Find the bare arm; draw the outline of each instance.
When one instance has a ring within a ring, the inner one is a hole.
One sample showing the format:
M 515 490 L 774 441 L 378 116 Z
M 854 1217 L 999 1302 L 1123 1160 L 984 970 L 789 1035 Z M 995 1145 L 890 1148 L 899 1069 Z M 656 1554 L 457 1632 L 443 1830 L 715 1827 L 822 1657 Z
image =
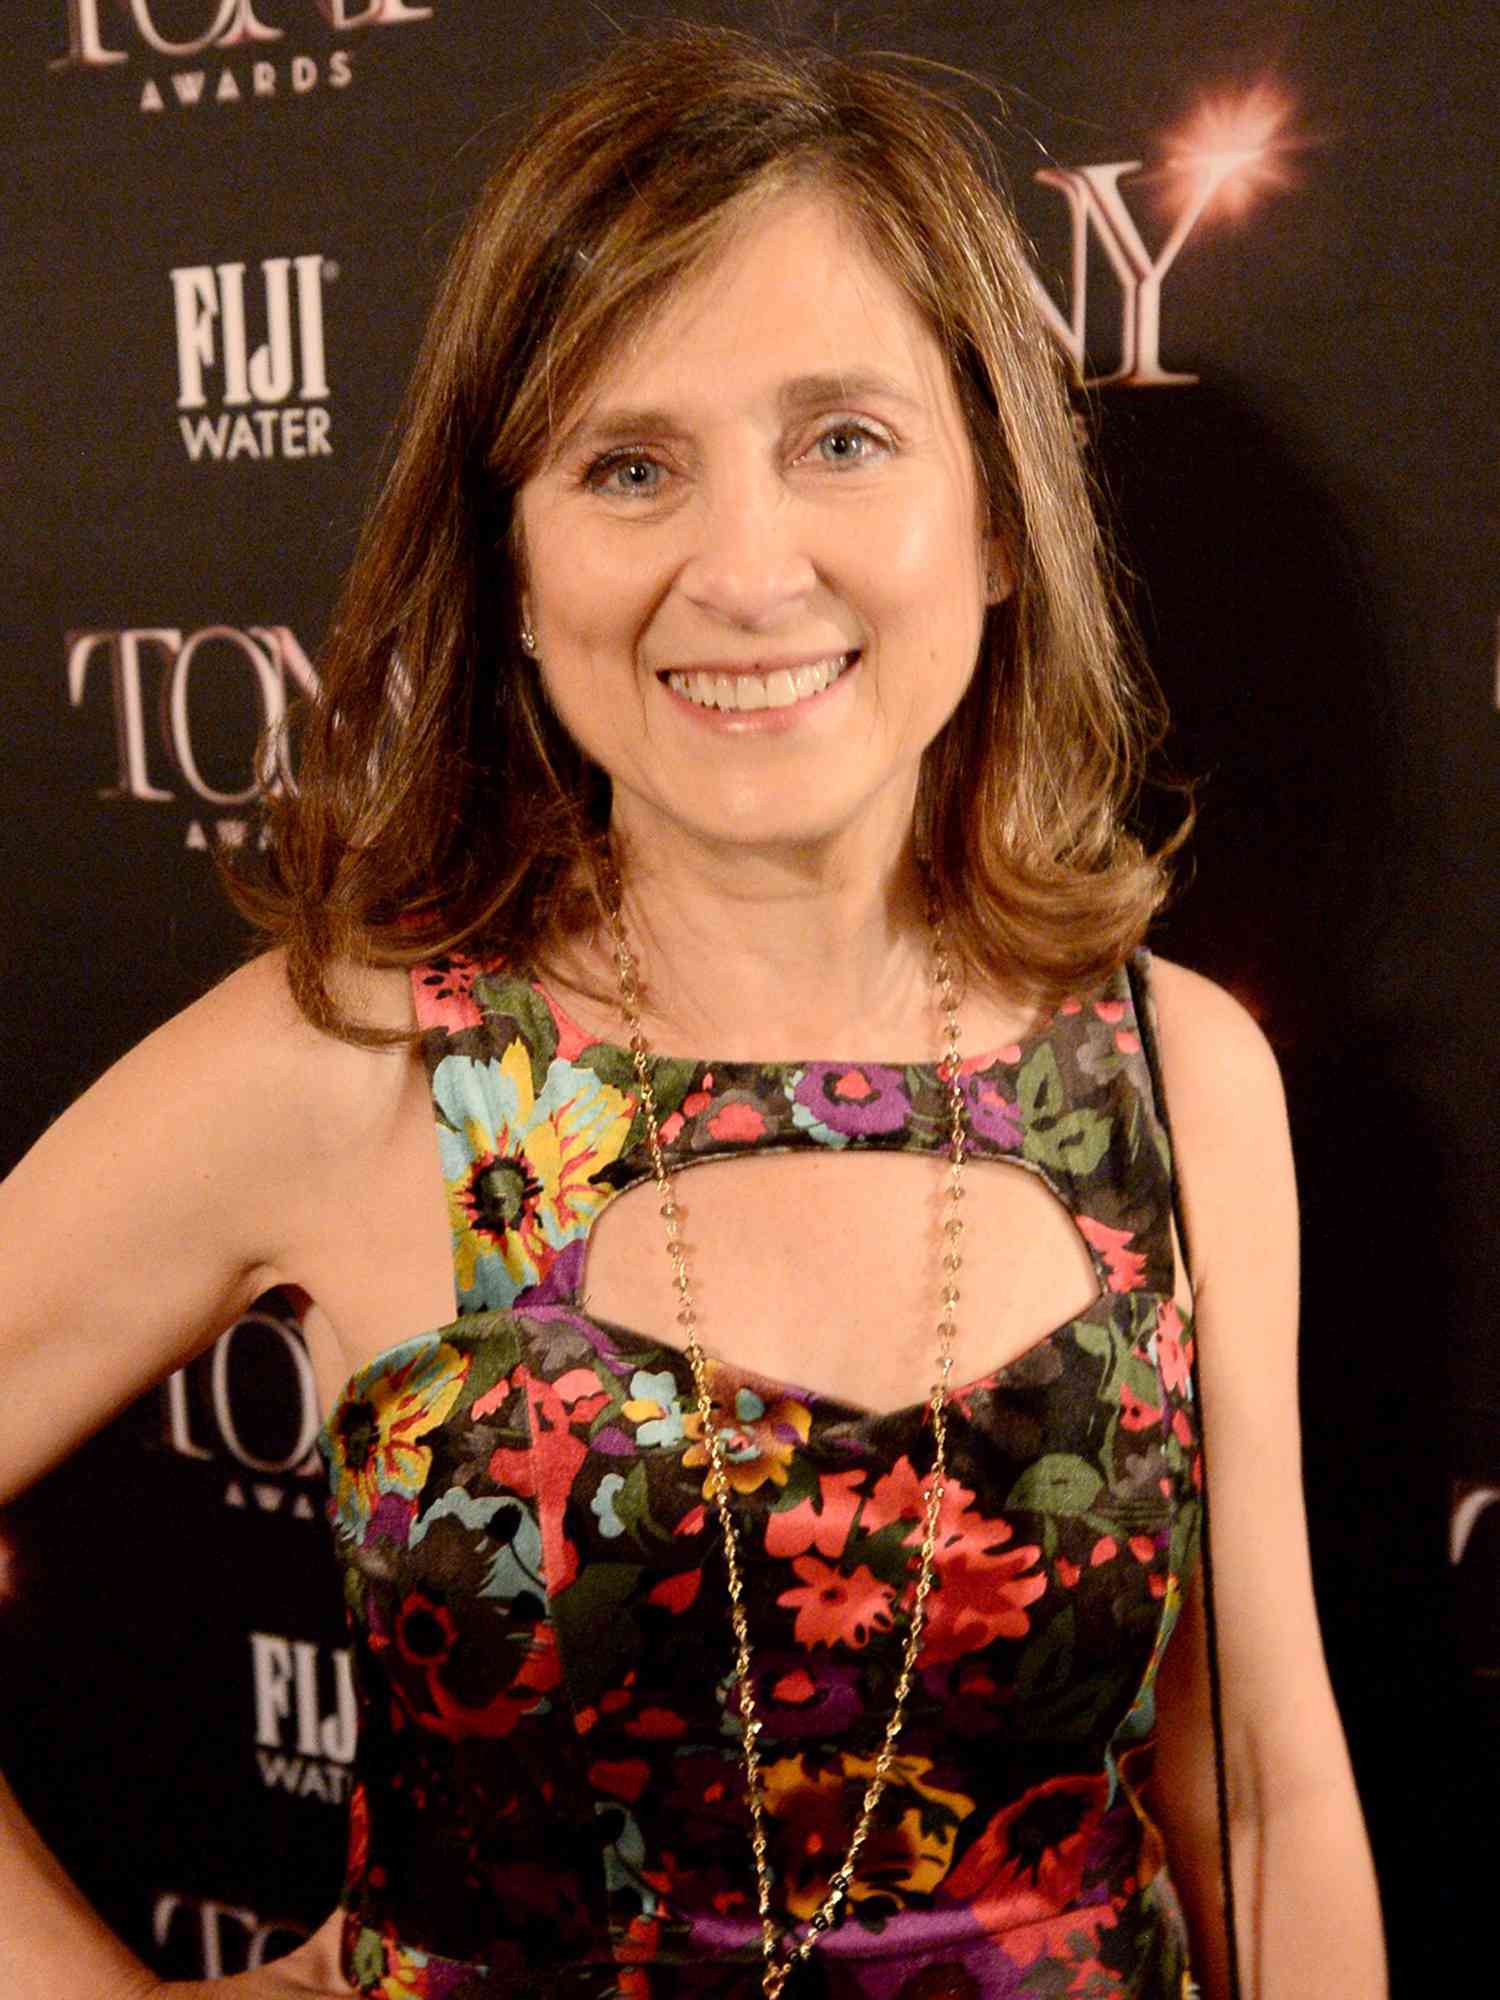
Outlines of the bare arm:
M 1163 1066 L 1194 1266 L 1197 1335 L 1210 1492 L 1213 1555 L 1241 1986 L 1244 2000 L 1322 2000 L 1333 1989 L 1348 2000 L 1384 2000 L 1386 1985 L 1380 1919 L 1369 1850 L 1324 1660 L 1313 1597 L 1302 1496 L 1296 1372 L 1297 1230 L 1293 1173 L 1283 1098 L 1273 1056 L 1256 1026 L 1230 996 L 1178 967 L 1158 964 L 1156 984 Z M 1196 1969 L 1211 2000 L 1228 1996 L 1201 1576 L 1163 1666 L 1154 1798 L 1193 1931 Z
M 378 1121 L 380 1089 L 394 1087 L 397 1071 L 323 1041 L 297 1019 L 273 960 L 246 969 L 131 1053 L 59 1120 L 0 1189 L 0 1494 L 17 1492 L 149 1385 L 201 1350 L 271 1282 L 300 1277 L 299 1233 L 317 1220 L 328 1140 L 313 1129 L 316 1116 L 359 1141 L 359 1115 Z M 162 1985 L 110 1932 L 79 1895 L 0 1782 L 0 1990 L 13 2000 L 148 2000 Z M 279 1964 L 230 1980 L 172 1985 L 171 1993 L 234 1994 L 237 2000 L 350 1991 L 337 1973 L 337 1940 L 329 1926 Z

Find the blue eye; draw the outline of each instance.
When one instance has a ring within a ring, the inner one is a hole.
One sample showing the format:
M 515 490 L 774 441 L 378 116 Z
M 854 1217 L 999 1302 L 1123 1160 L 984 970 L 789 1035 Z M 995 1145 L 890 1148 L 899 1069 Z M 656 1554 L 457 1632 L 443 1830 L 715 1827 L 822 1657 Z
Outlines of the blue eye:
M 626 497 L 648 497 L 658 491 L 664 471 L 657 461 L 640 452 L 626 452 L 602 458 L 589 468 L 588 484 L 596 490 L 609 494 Z
M 816 449 L 826 462 L 841 468 L 865 463 L 888 448 L 887 441 L 863 425 L 844 422 L 832 426 L 818 437 Z

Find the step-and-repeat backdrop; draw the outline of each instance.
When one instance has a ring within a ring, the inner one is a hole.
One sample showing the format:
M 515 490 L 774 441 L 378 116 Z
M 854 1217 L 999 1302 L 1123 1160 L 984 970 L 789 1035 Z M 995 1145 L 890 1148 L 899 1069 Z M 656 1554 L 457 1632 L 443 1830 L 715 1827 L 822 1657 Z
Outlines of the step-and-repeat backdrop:
M 1229 984 L 1257 1010 L 1284 1059 L 1304 1189 L 1306 1483 L 1328 1648 L 1380 1864 L 1399 1993 L 1429 1994 L 1440 1950 L 1472 1949 L 1500 1782 L 1500 1355 L 1493 1286 L 1497 1177 L 1497 573 L 1493 356 L 1500 257 L 1490 196 L 1500 43 L 1486 0 L 1381 8 L 1344 0 L 954 0 L 817 9 L 782 4 L 673 10 L 921 53 L 1004 87 L 1002 140 L 1052 331 L 1092 390 L 1088 419 L 1155 661 L 1177 714 L 1176 764 L 1202 780 L 1195 867 L 1159 942 Z M 0 306 L 7 473 L 0 841 L 5 983 L 0 1159 L 7 1165 L 109 1060 L 230 967 L 246 943 L 213 888 L 210 850 L 252 836 L 252 743 L 316 675 L 319 642 L 442 256 L 496 149 L 540 92 L 611 36 L 610 9 L 536 0 L 31 0 L 6 14 Z M 85 1888 L 138 1950 L 174 1977 L 233 1971 L 285 1949 L 335 1898 L 355 1724 L 313 1442 L 320 1411 L 292 1313 L 273 1296 L 7 1514 L 0 1539 L 1 1762 Z M 36 1255 L 66 1257 L 86 1315 L 94 1250 L 82 1207 Z

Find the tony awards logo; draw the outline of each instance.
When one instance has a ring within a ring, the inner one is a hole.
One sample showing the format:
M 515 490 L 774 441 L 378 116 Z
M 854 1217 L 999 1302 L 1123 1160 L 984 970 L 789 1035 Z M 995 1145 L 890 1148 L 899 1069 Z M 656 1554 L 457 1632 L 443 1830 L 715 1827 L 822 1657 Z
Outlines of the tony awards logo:
M 1035 182 L 1058 191 L 1067 203 L 1069 229 L 1068 302 L 1064 312 L 1040 277 L 1032 273 L 1034 292 L 1077 381 L 1087 386 L 1167 386 L 1193 383 L 1197 376 L 1168 367 L 1162 359 L 1162 290 L 1164 281 L 1196 229 L 1245 217 L 1261 197 L 1296 185 L 1289 157 L 1307 143 L 1293 133 L 1291 99 L 1267 82 L 1242 93 L 1204 97 L 1182 122 L 1162 135 L 1156 165 L 1137 159 L 1036 170 Z M 1121 185 L 1129 182 L 1139 206 L 1155 209 L 1160 242 L 1151 250 Z M 1090 320 L 1090 304 L 1102 291 L 1113 302 Z
M 264 258 L 252 277 L 243 261 L 180 267 L 171 271 L 175 323 L 179 429 L 190 461 L 297 459 L 332 455 L 323 289 L 338 275 L 338 267 L 318 253 Z
M 238 845 L 248 834 L 246 811 L 265 783 L 285 786 L 293 781 L 282 743 L 278 767 L 264 774 L 256 770 L 256 746 L 264 729 L 278 732 L 292 697 L 316 688 L 316 670 L 294 631 L 286 624 L 241 626 L 215 623 L 188 630 L 176 625 L 85 629 L 67 634 L 65 674 L 69 703 L 75 710 L 107 699 L 114 743 L 115 782 L 100 788 L 99 797 L 155 806 L 177 805 L 185 793 L 190 812 L 185 831 L 186 846 L 203 849 L 216 842 Z
M 316 1382 L 298 1325 L 278 1293 L 269 1294 L 225 1331 L 207 1352 L 167 1378 L 162 1385 L 162 1444 L 179 1458 L 212 1466 L 223 1478 L 223 1504 L 294 1519 L 314 1520 L 326 1491 L 325 1474 L 315 1446 L 320 1414 Z
M 302 97 L 324 85 L 336 90 L 348 87 L 353 78 L 352 52 L 334 39 L 432 19 L 436 0 L 414 5 L 414 0 L 111 0 L 63 0 L 68 50 L 49 65 L 54 71 L 104 72 L 144 61 L 147 69 L 137 98 L 141 111 L 191 110 L 205 103 L 226 104 L 268 99 L 283 93 Z M 304 41 L 321 28 L 320 41 L 331 46 L 287 52 L 288 25 Z
M 152 1908 L 152 1933 L 156 1946 L 171 1961 L 164 1968 L 171 1978 L 218 1978 L 259 1967 L 284 1955 L 309 1935 L 305 1925 L 290 1919 L 266 1919 L 255 1910 L 215 1899 L 166 1891 L 156 1896 Z

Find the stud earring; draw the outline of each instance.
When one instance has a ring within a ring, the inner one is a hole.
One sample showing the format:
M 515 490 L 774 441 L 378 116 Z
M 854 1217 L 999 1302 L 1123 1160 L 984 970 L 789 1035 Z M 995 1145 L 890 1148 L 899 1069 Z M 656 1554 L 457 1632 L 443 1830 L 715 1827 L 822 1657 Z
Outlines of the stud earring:
M 535 657 L 536 651 L 536 640 L 535 635 L 529 625 L 523 622 L 519 631 L 519 639 L 522 650 L 529 656 Z

